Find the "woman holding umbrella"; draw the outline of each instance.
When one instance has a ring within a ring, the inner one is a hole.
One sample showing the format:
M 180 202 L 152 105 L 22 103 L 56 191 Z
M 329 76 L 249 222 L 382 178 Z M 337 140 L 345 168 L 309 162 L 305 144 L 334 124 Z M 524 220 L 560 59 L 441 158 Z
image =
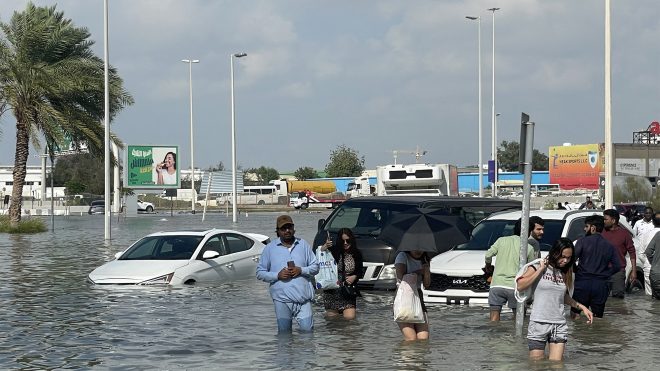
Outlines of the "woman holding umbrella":
M 420 299 L 425 321 L 424 323 L 398 323 L 401 331 L 406 341 L 425 340 L 429 339 L 429 324 L 427 312 L 423 299 L 422 283 L 426 289 L 429 287 L 431 282 L 430 271 L 430 260 L 426 252 L 417 250 L 411 251 L 401 251 L 396 255 L 395 264 L 397 282 L 401 281 L 404 275 L 412 273 L 417 275 L 417 286 L 418 294 Z

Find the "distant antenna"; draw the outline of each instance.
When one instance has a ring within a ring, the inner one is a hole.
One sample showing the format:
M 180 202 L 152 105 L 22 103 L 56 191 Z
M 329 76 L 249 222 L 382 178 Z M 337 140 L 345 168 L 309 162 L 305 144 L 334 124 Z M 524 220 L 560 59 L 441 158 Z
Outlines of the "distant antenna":
M 394 159 L 394 163 L 396 166 L 397 162 L 398 154 L 401 153 L 413 155 L 415 156 L 415 163 L 418 163 L 422 156 L 426 155 L 428 151 L 424 150 L 421 150 L 418 145 L 416 150 L 394 150 L 392 151 Z

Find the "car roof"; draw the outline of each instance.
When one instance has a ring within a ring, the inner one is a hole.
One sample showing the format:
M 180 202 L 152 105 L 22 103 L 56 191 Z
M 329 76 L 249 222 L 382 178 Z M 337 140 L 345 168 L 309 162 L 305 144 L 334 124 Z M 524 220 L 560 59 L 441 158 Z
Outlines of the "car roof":
M 176 235 L 199 236 L 205 236 L 209 234 L 222 233 L 233 233 L 250 234 L 248 233 L 240 232 L 235 230 L 221 229 L 217 229 L 199 230 L 191 229 L 189 230 L 165 231 L 161 231 L 149 234 L 148 236 L 171 236 Z
M 479 197 L 463 197 L 441 196 L 370 196 L 368 197 L 361 197 L 351 198 L 344 202 L 343 205 L 352 206 L 357 206 L 374 203 L 382 203 L 406 205 L 413 205 L 419 207 L 428 207 L 437 204 L 443 206 L 453 203 L 461 204 L 463 206 L 485 206 L 494 204 L 499 205 L 509 205 L 512 207 L 522 207 L 522 201 L 506 199 Z
M 544 219 L 553 220 L 561 220 L 566 219 L 569 215 L 582 214 L 590 215 L 595 214 L 602 215 L 602 210 L 595 210 L 530 210 L 530 216 L 538 216 Z M 521 216 L 521 211 L 505 211 L 503 212 L 495 213 L 489 216 L 486 220 L 518 220 Z

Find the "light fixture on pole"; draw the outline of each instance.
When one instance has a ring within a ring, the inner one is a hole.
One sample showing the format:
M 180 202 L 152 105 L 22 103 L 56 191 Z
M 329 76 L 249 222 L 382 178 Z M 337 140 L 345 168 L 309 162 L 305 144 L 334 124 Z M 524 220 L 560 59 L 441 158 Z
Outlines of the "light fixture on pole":
M 483 166 L 482 159 L 483 161 L 482 150 L 482 86 L 481 82 L 482 80 L 481 71 L 482 73 L 481 64 L 481 17 L 466 16 L 467 19 L 478 21 L 478 175 L 479 179 L 478 180 L 479 196 L 483 198 Z
M 492 191 L 492 195 L 494 198 L 497 194 L 498 163 L 497 162 L 497 146 L 495 134 L 496 130 L 495 95 L 495 12 L 501 9 L 497 8 L 492 8 L 487 9 L 492 12 L 492 82 L 492 102 L 491 106 L 492 124 L 492 146 L 491 159 L 494 163 L 494 175 Z
M 199 63 L 199 60 L 187 59 L 183 59 L 182 62 L 189 64 L 189 86 L 190 120 L 190 145 L 191 177 L 191 210 L 192 214 L 195 214 L 196 193 L 195 190 L 195 179 L 194 156 L 194 145 L 193 122 L 193 101 L 192 78 L 192 63 Z
M 237 190 L 236 179 L 237 175 L 236 166 L 237 168 L 236 159 L 236 146 L 235 119 L 234 96 L 234 81 L 233 62 L 233 58 L 240 58 L 248 55 L 245 53 L 234 53 L 230 55 L 230 69 L 231 113 L 231 121 L 232 143 L 232 220 L 235 224 L 237 221 L 237 210 L 236 206 L 237 202 Z

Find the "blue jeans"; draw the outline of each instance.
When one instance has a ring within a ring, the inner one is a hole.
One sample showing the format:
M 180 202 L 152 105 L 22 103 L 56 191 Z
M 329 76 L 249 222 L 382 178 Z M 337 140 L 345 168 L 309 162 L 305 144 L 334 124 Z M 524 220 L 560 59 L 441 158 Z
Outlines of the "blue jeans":
M 292 332 L 292 320 L 295 318 L 302 332 L 311 332 L 313 329 L 313 317 L 311 300 L 304 303 L 286 303 L 273 300 L 274 304 L 278 327 L 278 333 L 288 332 Z

